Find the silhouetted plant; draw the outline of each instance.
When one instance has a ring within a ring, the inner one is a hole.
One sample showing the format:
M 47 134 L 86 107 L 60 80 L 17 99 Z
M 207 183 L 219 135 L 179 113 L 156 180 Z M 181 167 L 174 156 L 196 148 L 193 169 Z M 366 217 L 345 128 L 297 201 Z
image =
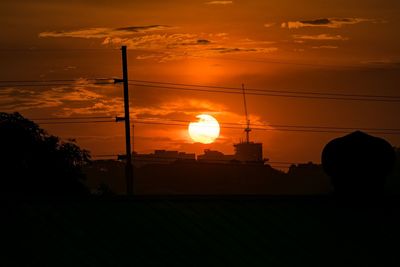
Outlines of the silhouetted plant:
M 49 196 L 86 195 L 88 191 L 82 182 L 84 178 L 82 167 L 90 162 L 90 157 L 89 152 L 80 148 L 76 144 L 74 140 L 63 142 L 57 137 L 47 133 L 32 121 L 28 120 L 18 113 L 0 113 L 0 167 L 1 177 L 0 192 L 4 195 L 29 196 Z
M 393 147 L 385 139 L 374 137 L 362 132 L 358 131 L 342 137 L 335 139 L 328 143 L 325 147 L 322 154 L 322 162 L 324 170 L 331 178 L 336 193 L 340 195 L 352 196 L 357 195 L 371 196 L 382 193 L 384 188 L 386 178 L 392 170 L 394 165 L 396 156 Z
M 391 194 L 400 194 L 400 148 L 395 148 L 396 154 L 396 163 L 394 168 L 391 174 L 388 179 L 388 181 L 386 185 L 386 191 Z

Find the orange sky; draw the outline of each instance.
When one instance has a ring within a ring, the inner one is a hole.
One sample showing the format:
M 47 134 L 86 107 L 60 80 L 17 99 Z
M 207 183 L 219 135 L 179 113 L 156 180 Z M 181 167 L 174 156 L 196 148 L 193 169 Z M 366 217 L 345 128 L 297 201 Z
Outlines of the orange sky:
M 385 95 L 397 95 L 400 82 L 400 39 L 397 32 L 400 25 L 400 3 L 396 1 L 287 1 L 134 1 L 68 1 L 64 0 L 42 1 L 12 0 L 0 2 L 0 26 L 3 36 L 0 42 L 0 80 L 74 79 L 70 85 L 41 88 L 18 87 L 0 88 L 0 111 L 18 111 L 30 118 L 46 117 L 111 116 L 122 115 L 122 89 L 118 86 L 93 84 L 84 78 L 121 76 L 120 47 L 123 43 L 129 47 L 129 79 L 236 87 L 245 82 L 246 87 L 276 90 Z M 310 125 L 361 128 L 400 128 L 399 103 L 328 100 L 261 96 L 248 95 L 248 104 L 252 122 L 271 125 Z M 131 87 L 131 111 L 136 118 L 161 121 L 176 120 L 194 120 L 196 115 L 203 113 L 211 114 L 221 122 L 244 122 L 242 96 L 207 92 L 179 91 L 156 88 Z M 139 152 L 149 152 L 155 149 L 171 149 L 200 153 L 205 147 L 233 154 L 232 144 L 245 136 L 242 130 L 222 128 L 220 138 L 213 145 L 192 144 L 185 127 L 176 126 L 136 124 L 134 149 Z M 250 139 L 264 143 L 264 156 L 274 161 L 319 161 L 320 151 L 325 143 L 340 133 L 307 133 L 253 130 Z M 76 138 L 81 146 L 90 150 L 94 154 L 115 154 L 124 152 L 123 125 L 111 123 L 97 124 L 42 125 L 51 133 L 67 138 Z M 396 145 L 400 145 L 399 135 L 381 135 Z

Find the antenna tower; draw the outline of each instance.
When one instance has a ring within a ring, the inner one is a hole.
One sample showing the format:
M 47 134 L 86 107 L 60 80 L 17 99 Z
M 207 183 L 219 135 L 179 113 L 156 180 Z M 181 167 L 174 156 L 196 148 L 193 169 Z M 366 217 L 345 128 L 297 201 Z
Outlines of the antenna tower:
M 246 134 L 246 143 L 248 143 L 250 142 L 250 138 L 249 135 L 251 131 L 250 124 L 250 122 L 248 114 L 246 98 L 245 89 L 244 84 L 242 84 L 242 88 L 243 96 L 244 105 L 246 121 L 246 128 L 244 130 Z

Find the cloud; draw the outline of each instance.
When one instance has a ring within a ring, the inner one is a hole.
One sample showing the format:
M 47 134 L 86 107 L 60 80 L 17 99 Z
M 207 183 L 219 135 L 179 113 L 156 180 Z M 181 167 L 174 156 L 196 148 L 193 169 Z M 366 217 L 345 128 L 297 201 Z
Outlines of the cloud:
M 245 52 L 255 52 L 258 50 L 254 48 L 241 48 L 223 47 L 213 47 L 215 48 L 210 48 L 210 51 L 216 51 L 220 53 L 228 53 Z
M 235 122 L 245 125 L 245 120 L 242 112 L 236 113 L 234 107 L 227 106 L 223 100 L 209 99 L 205 97 L 195 98 L 189 94 L 185 96 L 164 91 L 163 97 L 157 98 L 150 92 L 143 90 L 143 94 L 151 95 L 151 100 L 133 99 L 135 109 L 131 109 L 133 122 L 138 120 L 163 124 L 136 124 L 135 129 L 136 140 L 141 139 L 134 148 L 138 151 L 146 151 L 155 148 L 181 150 L 179 146 L 193 143 L 187 133 L 188 122 L 195 120 L 195 116 L 202 113 L 213 115 L 220 121 L 223 127 L 223 122 Z M 120 96 L 121 92 L 112 85 L 106 85 L 94 84 L 82 78 L 69 86 L 56 86 L 52 88 L 40 90 L 36 88 L 3 88 L 0 92 L 0 108 L 4 111 L 13 111 L 17 110 L 26 116 L 37 117 L 43 116 L 48 117 L 76 117 L 109 116 L 111 123 L 114 116 L 123 114 L 123 100 Z M 79 136 L 73 136 L 87 145 L 93 145 L 94 141 L 109 142 L 108 147 L 104 150 L 121 152 L 113 150 L 117 148 L 122 136 L 121 125 L 111 124 L 82 125 L 74 129 L 87 129 L 87 134 L 83 133 Z M 226 151 L 232 150 L 232 144 L 241 133 L 241 129 L 225 129 L 218 142 L 226 142 Z M 255 124 L 264 124 L 260 117 L 253 114 L 250 121 Z M 60 136 L 70 137 L 71 131 L 67 130 Z M 229 132 L 236 133 L 230 137 Z M 187 147 L 190 152 L 194 148 Z M 201 153 L 203 148 L 196 152 Z M 148 138 L 147 142 L 142 138 Z
M 50 117 L 91 116 L 110 116 L 110 119 L 115 116 L 124 114 L 123 105 L 123 99 L 120 94 L 120 90 L 115 90 L 115 84 L 96 84 L 84 79 L 78 79 L 69 86 L 59 85 L 41 90 L 37 90 L 37 88 L 20 88 L 16 87 L 4 88 L 0 92 L 0 109 L 4 111 L 11 112 L 17 110 L 21 112 L 30 113 L 37 111 L 46 111 Z M 195 118 L 197 114 L 206 113 L 215 116 L 224 118 L 228 121 L 234 121 L 245 124 L 244 119 L 242 114 L 233 113 L 223 102 L 221 103 L 208 99 L 171 95 L 171 92 L 166 92 L 162 98 L 153 98 L 149 101 L 136 101 L 132 114 L 132 119 L 167 121 L 180 120 L 189 121 Z M 256 122 L 260 120 L 257 116 L 252 121 Z
M 277 51 L 277 47 L 271 47 L 272 42 L 260 41 L 245 39 L 235 41 L 231 41 L 227 34 L 183 34 L 176 33 L 172 34 L 151 34 L 131 37 L 127 38 L 113 37 L 104 38 L 103 45 L 114 47 L 118 47 L 122 44 L 127 45 L 130 49 L 141 50 L 149 53 L 149 54 L 137 56 L 137 59 L 155 59 L 162 62 L 181 59 L 191 57 L 199 57 L 214 56 L 219 54 L 240 53 L 271 53 Z
M 400 67 L 400 61 L 396 60 L 388 59 L 376 59 L 372 60 L 369 60 L 363 61 L 360 63 L 368 67 L 378 69 L 399 69 Z
M 247 38 L 236 41 L 235 43 L 242 46 L 254 46 L 267 45 L 271 45 L 277 43 L 273 41 L 264 41 L 256 40 L 248 38 Z
M 184 34 L 176 33 L 174 34 L 153 34 L 137 36 L 133 36 L 128 38 L 112 37 L 108 37 L 103 40 L 103 45 L 118 46 L 123 43 L 132 49 L 142 49 L 146 50 L 165 49 L 173 49 L 184 46 L 201 46 L 206 45 L 211 43 L 211 41 L 205 38 L 201 38 L 195 34 Z
M 264 27 L 268 28 L 272 27 L 277 23 L 270 22 L 272 23 L 266 23 L 265 22 Z
M 269 53 L 277 51 L 277 47 L 269 47 L 273 43 L 248 39 L 231 40 L 227 33 L 201 33 L 197 34 L 189 33 L 169 33 L 165 32 L 159 33 L 151 32 L 156 31 L 175 29 L 174 27 L 162 25 L 151 25 L 149 26 L 137 26 L 114 28 L 92 28 L 69 31 L 63 31 L 43 32 L 38 35 L 41 37 L 50 37 L 63 38 L 67 37 L 76 38 L 93 38 L 102 39 L 102 45 L 114 48 L 124 45 L 131 49 L 143 51 L 145 54 L 137 56 L 137 59 L 154 59 L 162 62 L 181 59 L 190 57 L 209 56 L 232 53 Z
M 194 57 L 205 58 L 210 57 L 227 54 L 258 53 L 272 53 L 278 51 L 278 48 L 274 47 L 262 48 L 263 47 L 255 48 L 233 47 L 209 47 L 211 48 L 201 49 L 179 50 L 163 52 L 159 54 L 154 54 L 150 57 L 147 57 L 147 59 L 153 58 L 159 60 L 159 62 L 163 62 L 179 60 Z M 138 59 L 145 59 L 139 56 Z
M 318 35 L 293 35 L 293 38 L 297 40 L 317 40 L 324 41 L 333 40 L 337 40 L 344 41 L 349 39 L 340 35 L 321 34 Z
M 40 109 L 49 109 L 54 110 L 54 115 L 68 116 L 74 114 L 83 114 L 100 113 L 110 115 L 114 115 L 123 112 L 122 107 L 122 97 L 110 96 L 108 92 L 113 92 L 114 85 L 102 85 L 89 82 L 83 79 L 79 79 L 68 86 L 62 85 L 55 85 L 52 87 L 41 90 L 26 88 L 10 87 L 0 92 L 0 106 L 2 110 L 12 111 L 16 110 L 20 111 Z
M 90 28 L 82 29 L 67 31 L 48 31 L 39 33 L 39 37 L 43 38 L 48 37 L 63 37 L 80 38 L 84 38 L 88 39 L 93 38 L 121 37 L 130 36 L 139 33 L 164 30 L 168 30 L 174 27 L 163 25 L 148 25 L 146 26 L 133 26 L 117 28 Z
M 205 2 L 205 4 L 210 5 L 228 5 L 233 4 L 233 1 L 208 1 L 210 2 Z
M 312 49 L 336 49 L 339 47 L 337 46 L 327 45 L 323 45 L 321 46 L 313 46 Z
M 378 21 L 374 19 L 358 18 L 319 18 L 321 19 L 309 20 L 293 21 L 283 22 L 281 25 L 282 28 L 295 29 L 306 27 L 315 27 L 336 28 L 340 28 L 346 25 L 352 25 L 361 23 L 366 22 L 377 23 Z
M 138 107 L 134 110 L 135 117 L 139 119 L 161 119 L 163 120 L 177 118 L 191 119 L 195 116 L 201 113 L 207 113 L 211 115 L 217 115 L 226 112 L 226 107 L 222 104 L 215 103 L 211 101 L 203 99 L 182 98 L 178 98 L 171 101 L 167 101 L 160 103 L 154 103 L 154 106 Z
M 210 41 L 205 39 L 199 39 L 198 41 L 197 39 L 197 44 L 204 44 L 205 45 L 210 43 Z
M 213 48 L 210 48 L 210 51 L 217 51 L 217 52 L 222 54 L 227 53 L 249 52 L 265 52 L 269 53 L 270 52 L 274 52 L 278 50 L 279 49 L 275 47 L 265 48 L 242 48 L 224 47 L 217 47 Z

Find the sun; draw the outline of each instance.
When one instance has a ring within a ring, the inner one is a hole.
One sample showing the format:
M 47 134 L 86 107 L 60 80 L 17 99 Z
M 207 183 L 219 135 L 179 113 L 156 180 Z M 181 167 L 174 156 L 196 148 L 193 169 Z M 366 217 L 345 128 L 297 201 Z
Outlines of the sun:
M 190 136 L 194 142 L 197 142 L 205 144 L 209 144 L 214 142 L 219 136 L 220 131 L 220 127 L 218 121 L 213 117 L 209 115 L 205 114 L 200 114 L 202 115 L 197 115 L 196 118 L 198 118 L 198 122 L 191 122 L 188 127 L 188 131 Z

